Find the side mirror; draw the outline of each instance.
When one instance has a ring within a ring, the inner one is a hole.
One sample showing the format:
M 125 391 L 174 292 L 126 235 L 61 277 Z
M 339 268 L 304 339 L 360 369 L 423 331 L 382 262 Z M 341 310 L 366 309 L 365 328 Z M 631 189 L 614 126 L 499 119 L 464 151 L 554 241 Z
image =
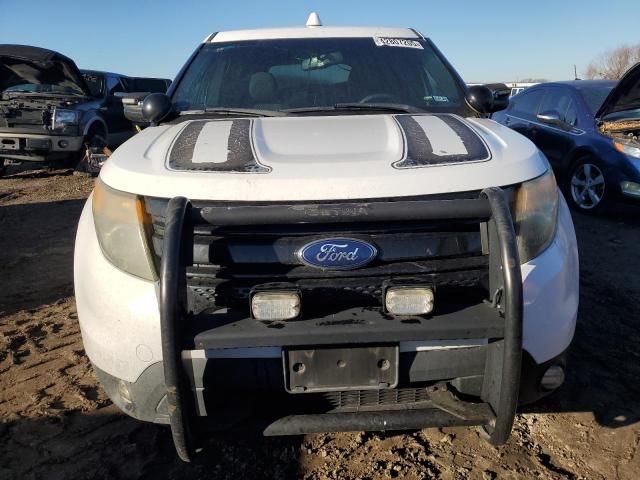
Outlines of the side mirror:
M 563 128 L 566 124 L 562 121 L 558 112 L 554 110 L 550 110 L 542 112 L 537 115 L 537 119 L 541 122 L 548 125 L 553 126 L 559 127 Z
M 493 84 L 489 85 L 475 85 L 468 88 L 467 93 L 467 102 L 477 111 L 483 114 L 487 115 L 504 109 L 508 106 L 510 90 L 503 84 Z
M 145 97 L 142 103 L 142 115 L 152 126 L 156 125 L 168 115 L 172 109 L 172 103 L 169 97 L 163 93 L 153 93 Z
M 491 109 L 493 102 L 493 96 L 490 89 L 482 85 L 475 85 L 468 88 L 467 95 L 467 101 L 473 109 L 481 113 L 486 114 L 491 113 Z

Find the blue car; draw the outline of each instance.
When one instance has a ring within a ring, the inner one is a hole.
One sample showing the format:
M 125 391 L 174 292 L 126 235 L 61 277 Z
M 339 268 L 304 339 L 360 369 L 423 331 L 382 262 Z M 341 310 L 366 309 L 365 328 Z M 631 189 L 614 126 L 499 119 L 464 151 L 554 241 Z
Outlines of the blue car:
M 640 203 L 640 63 L 627 72 L 620 81 L 599 80 L 587 81 L 581 80 L 540 84 L 530 88 L 512 98 L 507 109 L 494 114 L 492 119 L 517 131 L 532 140 L 547 157 L 570 204 L 578 210 L 587 213 L 601 212 L 609 203 L 620 201 Z

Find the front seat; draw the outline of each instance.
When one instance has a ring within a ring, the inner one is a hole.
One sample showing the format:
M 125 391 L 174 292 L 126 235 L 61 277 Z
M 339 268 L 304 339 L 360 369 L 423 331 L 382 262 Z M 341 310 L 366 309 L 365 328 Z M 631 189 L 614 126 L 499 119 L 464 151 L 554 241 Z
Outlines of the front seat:
M 255 108 L 271 110 L 278 110 L 282 107 L 278 102 L 278 88 L 277 83 L 273 75 L 267 72 L 257 72 L 250 76 L 249 87 L 249 94 L 253 101 Z

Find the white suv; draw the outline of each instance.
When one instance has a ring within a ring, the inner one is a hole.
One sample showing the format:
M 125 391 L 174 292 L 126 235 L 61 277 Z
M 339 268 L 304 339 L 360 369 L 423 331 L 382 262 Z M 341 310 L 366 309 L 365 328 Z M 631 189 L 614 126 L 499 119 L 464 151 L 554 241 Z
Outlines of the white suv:
M 81 216 L 75 250 L 75 283 L 78 312 L 86 351 L 113 403 L 137 419 L 170 424 L 178 452 L 185 461 L 195 456 L 203 432 L 257 427 L 265 436 L 348 430 L 397 430 L 449 425 L 481 425 L 491 443 L 502 443 L 508 437 L 518 402 L 531 402 L 559 386 L 564 379 L 565 355 L 573 336 L 578 305 L 578 257 L 572 220 L 544 155 L 524 137 L 482 116 L 499 108 L 486 86 L 467 87 L 432 42 L 411 28 L 311 27 L 222 32 L 209 36 L 190 58 L 167 93 L 147 96 L 140 108 L 152 125 L 121 146 L 107 161 Z

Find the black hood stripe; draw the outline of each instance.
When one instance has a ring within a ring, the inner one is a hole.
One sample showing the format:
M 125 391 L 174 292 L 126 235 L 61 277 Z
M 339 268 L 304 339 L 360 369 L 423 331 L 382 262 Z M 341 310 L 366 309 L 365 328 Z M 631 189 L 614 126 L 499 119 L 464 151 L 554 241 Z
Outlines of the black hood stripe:
M 237 173 L 268 173 L 272 171 L 271 167 L 263 165 L 257 160 L 253 146 L 253 134 L 254 122 L 250 119 L 235 119 L 233 120 L 197 120 L 189 122 L 175 140 L 168 157 L 168 167 L 173 170 L 184 171 L 199 171 Z M 430 131 L 424 120 L 420 123 L 417 119 L 428 117 L 423 115 L 395 115 L 394 118 L 403 134 L 404 142 L 404 153 L 402 159 L 393 163 L 392 166 L 399 169 L 424 167 L 473 162 L 488 161 L 491 157 L 490 152 L 482 138 L 461 119 L 451 115 L 427 115 L 437 118 L 434 128 L 439 134 Z M 205 125 L 212 122 L 219 122 L 229 128 L 225 162 L 208 161 L 208 153 L 194 162 L 194 155 L 198 142 L 206 140 L 201 139 Z M 434 144 L 438 150 L 438 154 L 434 152 Z
M 169 168 L 174 170 L 191 171 L 225 172 L 230 173 L 271 173 L 271 168 L 259 163 L 255 156 L 252 145 L 252 137 L 253 121 L 248 119 L 236 119 L 231 121 L 231 126 L 227 142 L 227 157 L 225 162 L 193 162 L 195 148 L 204 127 L 208 122 L 204 120 L 191 122 L 181 131 L 170 152 L 168 162 Z
M 405 142 L 405 154 L 403 160 L 392 164 L 397 168 L 410 168 L 424 166 L 433 162 L 433 151 L 432 146 L 424 130 L 412 116 L 396 116 L 395 118 L 403 131 Z
M 488 148 L 480 136 L 461 120 L 451 115 L 432 115 L 446 124 L 460 140 L 467 152 L 447 155 L 438 155 L 434 153 L 432 143 L 429 138 L 429 133 L 416 120 L 414 115 L 395 115 L 395 119 L 402 131 L 405 141 L 405 153 L 403 159 L 392 164 L 394 168 L 402 169 L 407 168 L 417 168 L 450 164 L 485 161 L 489 160 L 491 156 Z
M 194 121 L 187 124 L 185 128 L 180 133 L 173 145 L 169 157 L 169 168 L 177 170 L 193 170 L 194 163 L 192 163 L 195 146 L 198 138 L 206 121 Z

